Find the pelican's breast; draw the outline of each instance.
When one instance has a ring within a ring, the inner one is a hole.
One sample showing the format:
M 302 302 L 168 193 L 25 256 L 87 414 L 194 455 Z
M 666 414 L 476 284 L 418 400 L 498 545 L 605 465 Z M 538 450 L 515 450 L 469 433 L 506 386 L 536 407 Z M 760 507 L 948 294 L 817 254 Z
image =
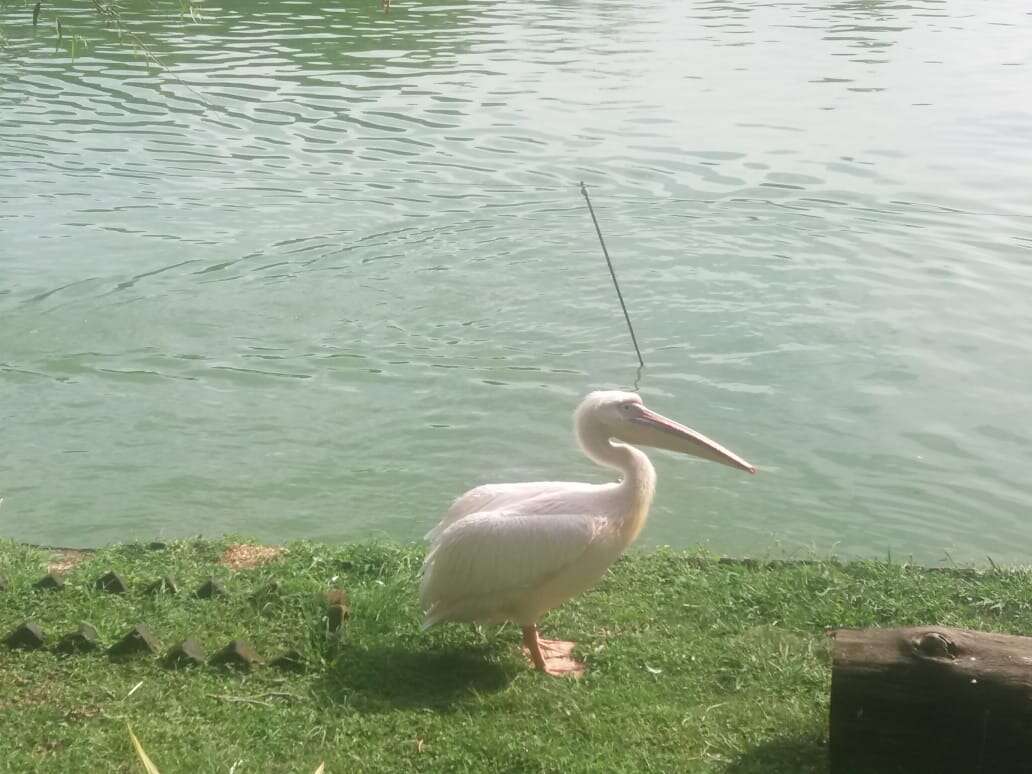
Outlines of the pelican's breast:
M 561 605 L 568 600 L 594 587 L 627 547 L 620 534 L 607 523 L 602 523 L 599 527 L 594 538 L 582 556 L 553 576 L 544 580 L 535 588 L 529 591 L 523 599 L 520 620 L 530 623 L 536 622 L 542 614 Z

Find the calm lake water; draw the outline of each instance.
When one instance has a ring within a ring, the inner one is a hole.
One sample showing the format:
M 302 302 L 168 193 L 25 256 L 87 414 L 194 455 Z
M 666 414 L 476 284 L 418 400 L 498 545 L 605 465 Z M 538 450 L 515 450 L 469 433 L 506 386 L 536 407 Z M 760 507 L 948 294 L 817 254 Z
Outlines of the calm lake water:
M 635 359 L 577 182 L 587 181 L 648 362 L 639 384 L 649 406 L 709 434 L 760 467 L 758 476 L 658 452 L 659 492 L 643 543 L 706 547 L 719 553 L 910 555 L 922 561 L 1028 561 L 1032 550 L 1032 192 L 1032 114 L 1028 4 L 1002 1 L 794 3 L 528 0 L 448 2 L 397 0 L 387 15 L 376 2 L 205 2 L 192 20 L 171 4 L 129 4 L 123 21 L 166 66 L 156 69 L 85 2 L 45 3 L 35 29 L 30 4 L 7 3 L 0 15 L 0 534 L 22 540 L 70 545 L 235 531 L 272 541 L 303 537 L 342 541 L 380 534 L 417 541 L 457 493 L 476 483 L 557 478 L 603 480 L 572 444 L 569 415 L 586 390 L 634 385 Z

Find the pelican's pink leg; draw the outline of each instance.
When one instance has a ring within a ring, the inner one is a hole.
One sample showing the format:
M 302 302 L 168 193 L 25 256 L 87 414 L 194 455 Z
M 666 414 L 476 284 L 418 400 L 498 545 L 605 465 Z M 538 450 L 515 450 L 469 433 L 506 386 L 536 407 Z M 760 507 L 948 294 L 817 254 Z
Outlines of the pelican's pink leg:
M 539 646 L 538 634 L 536 625 L 522 627 L 523 639 L 523 643 L 535 667 L 540 671 L 547 672 L 547 667 Z

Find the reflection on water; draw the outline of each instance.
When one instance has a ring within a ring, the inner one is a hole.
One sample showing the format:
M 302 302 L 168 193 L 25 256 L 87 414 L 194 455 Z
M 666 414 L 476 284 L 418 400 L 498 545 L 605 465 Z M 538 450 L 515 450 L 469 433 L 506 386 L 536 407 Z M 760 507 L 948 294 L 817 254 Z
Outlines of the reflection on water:
M 874 2 L 763 4 L 716 2 L 394 2 L 386 14 L 378 3 L 234 2 L 204 5 L 196 19 L 162 4 L 130 3 L 123 21 L 167 67 L 154 68 L 83 2 L 44 7 L 34 28 L 29 5 L 0 8 L 0 404 L 3 414 L 0 533 L 27 540 L 85 545 L 132 537 L 240 531 L 267 539 L 360 537 L 376 530 L 415 540 L 462 488 L 482 481 L 558 477 L 599 480 L 569 439 L 569 412 L 587 388 L 631 386 L 636 363 L 577 183 L 588 182 L 648 362 L 640 386 L 649 403 L 717 438 L 762 467 L 755 478 L 657 453 L 661 490 L 645 539 L 735 553 L 807 550 L 1022 561 L 1032 536 L 1029 433 L 1032 320 L 1022 312 L 1032 283 L 1032 213 L 1025 180 L 1029 162 L 1027 11 L 1012 3 Z M 72 34 L 89 43 L 69 56 Z

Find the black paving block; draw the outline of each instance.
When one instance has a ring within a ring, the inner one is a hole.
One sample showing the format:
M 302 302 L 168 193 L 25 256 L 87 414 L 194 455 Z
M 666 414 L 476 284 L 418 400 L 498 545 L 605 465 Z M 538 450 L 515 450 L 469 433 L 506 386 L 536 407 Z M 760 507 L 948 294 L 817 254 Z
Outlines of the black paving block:
M 61 590 L 64 586 L 64 581 L 60 576 L 54 573 L 49 573 L 44 576 L 33 585 L 33 588 L 48 590 Z
M 206 655 L 201 644 L 195 638 L 188 638 L 169 650 L 163 660 L 165 665 L 172 668 L 178 668 L 201 665 L 206 661 Z
M 120 594 L 128 592 L 128 586 L 124 579 L 117 573 L 113 571 L 110 571 L 96 580 L 95 585 L 97 589 L 111 593 L 116 593 Z
M 224 648 L 210 658 L 209 663 L 213 665 L 223 665 L 237 667 L 249 671 L 259 664 L 260 660 L 256 652 L 245 640 L 233 640 Z
M 82 622 L 76 630 L 63 636 L 55 647 L 56 651 L 63 654 L 72 654 L 96 651 L 100 645 L 97 631 L 90 623 Z
M 207 599 L 227 596 L 227 592 L 225 588 L 220 582 L 213 578 L 209 578 L 197 590 L 195 594 L 198 598 Z
M 45 641 L 45 636 L 39 625 L 31 621 L 25 621 L 8 635 L 4 641 L 7 646 L 12 649 L 31 650 L 36 650 L 44 647 Z
M 176 579 L 171 575 L 166 575 L 152 583 L 145 589 L 146 593 L 153 595 L 165 593 L 168 594 L 177 594 L 179 590 Z
M 270 666 L 286 671 L 297 672 L 303 672 L 307 670 L 308 666 L 307 660 L 298 650 L 290 649 L 280 654 L 269 662 Z
M 159 643 L 150 628 L 144 624 L 137 624 L 120 640 L 108 649 L 108 653 L 113 656 L 128 656 L 138 654 L 156 654 L 159 650 Z

